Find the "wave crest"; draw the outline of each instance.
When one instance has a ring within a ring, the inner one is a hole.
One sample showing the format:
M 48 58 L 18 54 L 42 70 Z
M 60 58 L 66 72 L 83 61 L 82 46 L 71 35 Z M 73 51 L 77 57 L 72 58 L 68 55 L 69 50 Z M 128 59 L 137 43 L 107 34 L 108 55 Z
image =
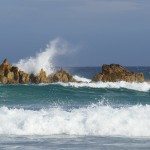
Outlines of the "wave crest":
M 84 77 L 80 77 L 80 76 L 75 75 L 73 76 L 75 80 L 76 79 L 78 81 L 84 82 L 88 83 L 91 82 L 91 79 L 88 79 Z
M 81 87 L 99 88 L 113 88 L 117 89 L 122 88 L 133 90 L 147 92 L 150 90 L 150 83 L 146 82 L 139 83 L 137 82 L 133 82 L 131 83 L 123 81 L 119 81 L 121 82 L 94 82 L 84 83 L 86 82 L 80 83 L 71 82 L 67 83 L 56 83 L 61 85 L 64 86 L 70 86 L 78 88 Z

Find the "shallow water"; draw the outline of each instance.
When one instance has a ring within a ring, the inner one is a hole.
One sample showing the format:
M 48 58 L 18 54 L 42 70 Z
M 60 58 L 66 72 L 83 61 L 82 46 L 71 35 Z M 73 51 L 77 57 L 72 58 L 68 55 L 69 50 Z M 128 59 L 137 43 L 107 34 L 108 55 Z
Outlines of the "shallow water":
M 135 138 L 115 137 L 105 137 L 85 136 L 74 136 L 56 135 L 58 136 L 53 136 L 49 137 L 45 136 L 27 136 L 19 137 L 21 136 L 16 137 L 10 136 L 1 136 L 0 139 L 0 149 L 6 149 L 17 150 L 19 149 L 24 150 L 28 149 L 29 150 L 35 150 L 33 149 L 39 150 L 43 149 L 46 150 L 50 150 L 48 149 L 54 150 L 58 149 L 59 150 L 67 149 L 68 150 L 78 150 L 85 149 L 90 150 L 92 149 L 97 150 L 101 149 L 110 150 L 121 150 L 119 149 L 126 150 L 149 150 L 150 146 L 150 139 L 142 138 Z

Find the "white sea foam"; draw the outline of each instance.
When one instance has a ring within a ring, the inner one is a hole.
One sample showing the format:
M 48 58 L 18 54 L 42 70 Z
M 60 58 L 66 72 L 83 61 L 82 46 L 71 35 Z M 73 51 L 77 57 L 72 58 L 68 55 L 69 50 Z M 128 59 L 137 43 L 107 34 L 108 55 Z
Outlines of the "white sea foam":
M 150 137 L 150 105 L 144 106 L 139 105 L 131 107 L 123 108 L 113 108 L 109 106 L 92 105 L 86 108 L 74 109 L 70 111 L 63 110 L 60 108 L 53 108 L 44 110 L 35 111 L 31 110 L 17 109 L 9 109 L 6 107 L 0 107 L 0 116 L 1 120 L 0 127 L 0 134 L 4 134 L 7 135 L 11 134 L 16 135 L 54 135 L 58 134 L 81 135 L 89 135 L 112 136 L 118 136 L 141 137 Z
M 75 75 L 73 76 L 75 80 L 76 79 L 78 81 L 84 82 L 88 83 L 91 82 L 91 79 L 89 79 Z
M 141 91 L 146 92 L 150 90 L 150 83 L 146 82 L 141 83 L 133 82 L 131 83 L 127 82 L 122 81 L 118 82 L 98 82 L 84 83 L 86 82 L 80 83 L 71 82 L 67 83 L 57 83 L 63 86 L 70 86 L 78 88 L 79 87 L 83 87 L 98 88 L 114 88 L 118 89 L 121 88 L 125 88 L 127 89 Z
M 24 59 L 20 59 L 18 63 L 12 64 L 14 65 L 20 67 L 18 68 L 28 73 L 32 73 L 36 74 L 40 72 L 41 68 L 43 68 L 46 72 L 48 75 L 52 73 L 55 66 L 54 65 L 54 58 L 55 58 L 60 55 L 64 55 L 67 51 L 68 53 L 68 43 L 58 38 L 52 41 L 47 45 L 46 49 L 41 51 L 34 56 L 35 57 L 31 57 Z

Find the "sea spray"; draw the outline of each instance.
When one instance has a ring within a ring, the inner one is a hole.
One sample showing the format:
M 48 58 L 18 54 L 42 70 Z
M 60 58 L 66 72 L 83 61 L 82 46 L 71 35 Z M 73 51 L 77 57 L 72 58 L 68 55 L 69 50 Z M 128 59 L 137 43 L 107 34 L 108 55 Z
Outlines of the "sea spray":
M 67 42 L 59 38 L 56 39 L 50 42 L 47 46 L 45 50 L 42 50 L 33 57 L 32 56 L 28 57 L 30 58 L 20 59 L 18 63 L 15 63 L 12 65 L 16 66 L 20 67 L 18 68 L 30 74 L 32 73 L 35 74 L 38 74 L 42 68 L 46 71 L 47 75 L 53 73 L 55 65 L 54 60 L 57 56 L 61 55 L 65 55 L 66 53 L 70 52 L 69 46 L 70 46 Z
M 0 107 L 0 116 L 1 120 L 0 127 L 0 134 L 4 134 L 7 135 L 11 134 L 18 135 L 54 135 L 59 134 L 59 135 L 63 134 L 76 135 L 88 135 L 111 136 L 118 136 L 141 137 L 150 137 L 150 106 L 148 105 L 144 106 L 140 105 L 129 107 L 117 108 L 113 108 L 110 106 L 94 105 L 90 105 L 92 106 L 69 110 L 64 110 L 59 107 L 55 108 L 36 110 L 13 109 L 9 109 L 6 107 Z

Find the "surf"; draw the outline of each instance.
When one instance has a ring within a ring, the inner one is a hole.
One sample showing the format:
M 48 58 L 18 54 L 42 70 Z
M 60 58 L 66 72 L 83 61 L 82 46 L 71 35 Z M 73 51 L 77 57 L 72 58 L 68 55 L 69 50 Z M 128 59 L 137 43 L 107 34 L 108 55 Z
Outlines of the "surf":
M 74 109 L 66 110 L 59 107 L 45 109 L 35 110 L 29 110 L 13 108 L 3 107 L 0 108 L 0 116 L 1 120 L 0 127 L 0 134 L 3 135 L 62 135 L 66 134 L 71 135 L 79 135 L 102 136 L 111 136 L 144 137 L 150 137 L 150 130 L 149 132 L 150 124 L 150 106 L 148 105 L 145 106 L 141 105 L 137 105 L 129 107 L 114 108 L 109 105 L 105 106 L 97 104 L 92 104 L 87 107 L 83 107 L 78 109 Z
M 70 87 L 81 88 L 87 87 L 92 88 L 98 88 L 103 89 L 101 88 L 115 89 L 119 89 L 123 88 L 131 90 L 146 92 L 148 92 L 150 89 L 150 83 L 148 82 L 144 82 L 140 83 L 136 82 L 130 82 L 121 81 L 117 82 L 83 82 L 79 83 L 73 82 L 66 83 L 62 83 L 60 82 L 55 84 L 60 84 L 61 86 L 68 87 L 66 86 Z M 89 80 L 87 79 L 87 81 L 91 81 Z M 84 81 L 86 81 L 85 78 Z

